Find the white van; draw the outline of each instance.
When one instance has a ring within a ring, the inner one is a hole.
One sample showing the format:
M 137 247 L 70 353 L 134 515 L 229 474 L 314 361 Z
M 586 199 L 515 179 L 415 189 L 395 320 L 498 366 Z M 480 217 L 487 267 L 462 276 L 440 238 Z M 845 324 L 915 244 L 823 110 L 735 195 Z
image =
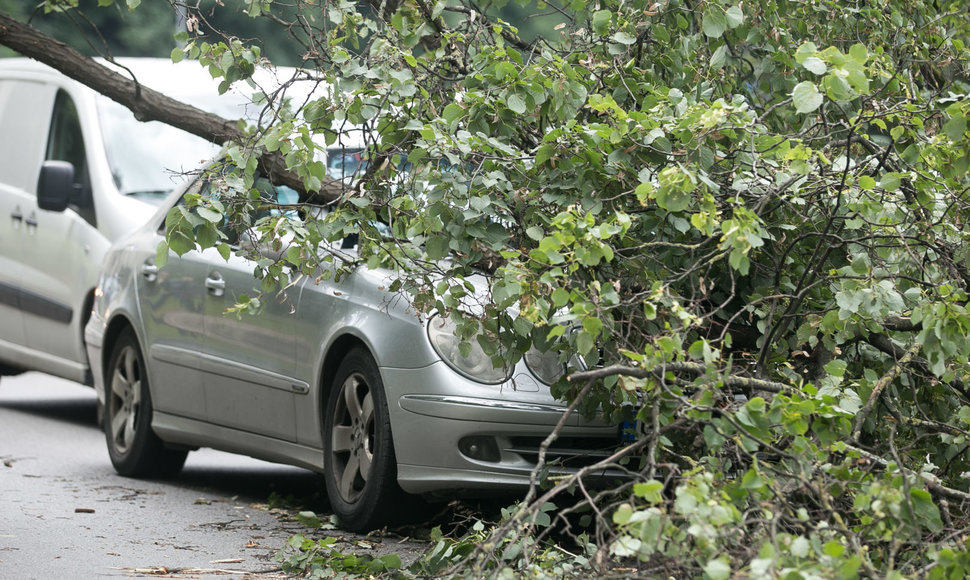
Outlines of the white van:
M 215 154 L 217 147 L 185 132 L 157 122 L 139 123 L 128 110 L 40 63 L 24 58 L 0 59 L 0 375 L 37 370 L 92 386 L 93 382 L 83 343 L 83 328 L 89 316 L 102 258 L 111 242 L 145 222 L 154 213 L 156 204 L 183 179 L 179 174 L 194 169 Z M 196 63 L 174 64 L 164 59 L 118 59 L 143 85 L 218 113 L 220 102 L 212 78 Z

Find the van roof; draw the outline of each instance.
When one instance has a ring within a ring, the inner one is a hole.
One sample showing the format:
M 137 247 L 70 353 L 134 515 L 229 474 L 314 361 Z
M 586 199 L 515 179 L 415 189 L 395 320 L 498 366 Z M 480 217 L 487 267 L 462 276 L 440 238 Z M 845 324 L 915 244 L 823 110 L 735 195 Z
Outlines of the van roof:
M 95 59 L 125 77 L 133 77 L 144 85 L 173 98 L 225 116 L 250 117 L 244 110 L 253 90 L 244 82 L 235 83 L 227 96 L 218 94 L 219 80 L 213 78 L 206 68 L 196 61 L 186 60 L 176 63 L 167 58 L 139 57 L 119 57 L 114 59 L 115 64 L 102 59 Z M 81 82 L 72 80 L 48 65 L 27 57 L 0 58 L 0 77 L 19 73 L 27 76 L 38 75 L 48 75 L 83 87 Z M 274 90 L 297 74 L 298 69 L 287 67 L 269 68 L 257 67 L 252 79 L 263 89 L 269 91 Z M 363 147 L 365 141 L 360 129 L 355 127 L 341 127 L 336 143 L 331 147 Z M 293 98 L 313 93 L 318 94 L 326 89 L 307 81 L 304 86 L 292 89 Z M 224 106 L 217 105 L 220 101 L 228 104 Z
M 112 70 L 128 78 L 132 78 L 148 87 L 176 98 L 185 98 L 190 95 L 217 95 L 218 82 L 197 61 L 184 61 L 180 63 L 174 63 L 168 58 L 158 58 L 122 57 L 114 59 L 114 63 L 101 59 L 95 59 Z M 19 73 L 30 75 L 47 75 L 80 85 L 80 82 L 71 80 L 65 75 L 51 67 L 38 61 L 24 57 L 0 59 L 0 74 Z

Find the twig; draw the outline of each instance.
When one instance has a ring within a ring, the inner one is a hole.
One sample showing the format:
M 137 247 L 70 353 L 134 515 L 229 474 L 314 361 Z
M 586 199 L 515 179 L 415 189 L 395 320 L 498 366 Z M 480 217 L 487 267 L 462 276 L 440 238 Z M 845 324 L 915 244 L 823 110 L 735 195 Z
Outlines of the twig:
M 700 376 L 706 373 L 709 367 L 698 363 L 680 362 L 668 362 L 648 369 L 621 365 L 614 365 L 592 370 L 573 373 L 567 378 L 571 382 L 600 379 L 616 375 L 628 376 L 636 378 L 646 378 L 659 376 L 668 371 L 678 373 L 684 373 L 696 376 Z M 778 382 L 733 375 L 719 377 L 725 386 L 765 391 L 774 393 L 785 392 L 793 392 L 797 390 L 790 385 Z
M 918 473 L 901 465 L 896 465 L 904 474 L 917 476 L 925 481 L 929 491 L 937 495 L 966 502 L 970 502 L 970 493 L 950 488 L 938 483 L 937 478 L 931 474 L 922 472 Z M 847 444 L 846 449 L 859 454 L 866 459 L 884 468 L 889 468 L 890 462 L 882 457 L 852 445 Z
M 861 433 L 862 426 L 884 390 L 900 373 L 905 366 L 916 356 L 922 346 L 920 342 L 916 340 L 901 358 L 900 357 L 890 370 L 877 381 L 866 403 L 860 410 L 857 415 L 854 426 L 852 436 L 854 440 L 858 441 Z

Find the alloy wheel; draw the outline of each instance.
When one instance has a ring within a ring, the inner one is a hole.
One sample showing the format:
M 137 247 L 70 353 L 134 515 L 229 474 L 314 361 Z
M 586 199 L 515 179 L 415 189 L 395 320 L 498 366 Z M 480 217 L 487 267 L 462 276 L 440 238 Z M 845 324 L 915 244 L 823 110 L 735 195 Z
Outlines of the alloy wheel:
M 344 501 L 353 502 L 360 496 L 366 485 L 370 472 L 375 450 L 375 414 L 372 393 L 362 375 L 356 373 L 347 377 L 341 386 L 341 395 L 334 409 L 331 438 L 332 463 L 338 490 Z
M 136 424 L 142 389 L 138 355 L 133 347 L 127 345 L 117 359 L 115 367 L 112 371 L 110 389 L 108 395 L 108 404 L 111 410 L 110 414 L 111 422 L 108 426 L 112 443 L 118 452 L 125 453 L 130 449 L 135 437 L 137 425 Z

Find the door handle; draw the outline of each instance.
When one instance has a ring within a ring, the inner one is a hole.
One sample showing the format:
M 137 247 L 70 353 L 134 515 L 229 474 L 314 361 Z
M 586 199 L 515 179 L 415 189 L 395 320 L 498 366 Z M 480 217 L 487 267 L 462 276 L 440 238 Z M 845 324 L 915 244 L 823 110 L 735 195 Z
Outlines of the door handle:
M 21 222 L 22 222 L 24 217 L 21 211 L 17 207 L 11 215 L 11 217 L 14 221 Z
M 38 222 L 36 218 L 36 214 L 32 212 L 32 214 L 24 219 L 24 223 L 29 227 L 38 227 Z
M 154 282 L 157 280 L 158 268 L 155 264 L 149 261 L 142 265 L 141 270 L 143 277 L 149 282 Z
M 217 273 L 215 273 L 206 278 L 205 285 L 211 295 L 218 297 L 223 296 L 226 284 L 224 279 Z

